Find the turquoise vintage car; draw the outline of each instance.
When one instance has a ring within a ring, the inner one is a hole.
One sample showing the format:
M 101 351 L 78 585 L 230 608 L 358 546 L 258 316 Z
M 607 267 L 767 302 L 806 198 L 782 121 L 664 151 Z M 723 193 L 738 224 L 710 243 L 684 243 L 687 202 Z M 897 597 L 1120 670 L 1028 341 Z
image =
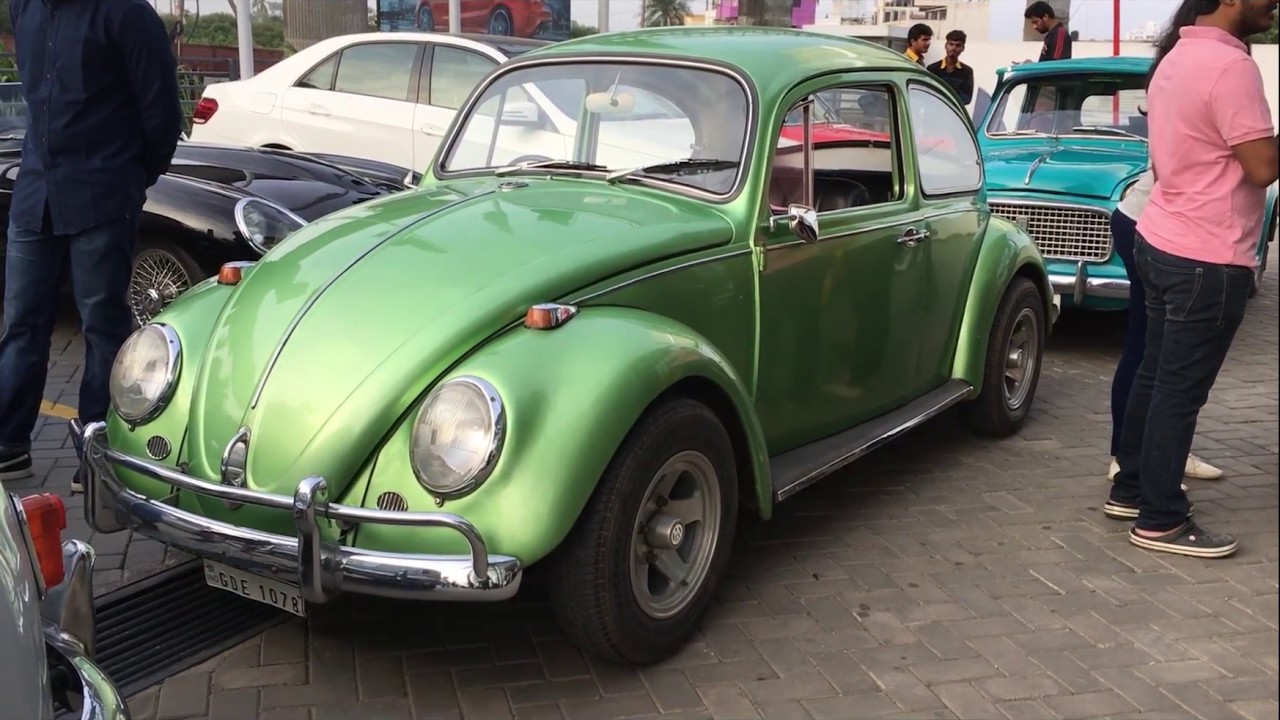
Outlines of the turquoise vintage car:
M 1100 310 L 1127 309 L 1130 281 L 1120 257 L 1113 252 L 1109 219 L 1123 197 L 1149 165 L 1145 108 L 1145 85 L 1152 58 L 1123 56 L 1084 58 L 1020 65 L 998 71 L 999 80 L 979 135 L 986 171 L 989 202 L 992 211 L 1029 231 L 1047 262 L 1054 291 L 1063 297 L 1063 306 Z M 1267 208 L 1258 244 L 1259 263 L 1254 292 L 1265 266 L 1270 239 L 1276 234 L 1276 183 L 1267 190 Z
M 1027 234 L 988 212 L 977 140 L 962 108 L 940 81 L 894 52 L 868 43 L 780 28 L 672 28 L 605 34 L 548 46 L 504 65 L 483 79 L 462 106 L 420 188 L 329 215 L 292 234 L 254 264 L 229 264 L 135 333 L 119 354 L 112 376 L 113 410 L 107 422 L 80 428 L 89 522 L 102 533 L 129 528 L 204 558 L 208 583 L 299 614 L 341 592 L 430 600 L 502 600 L 515 594 L 526 567 L 543 565 L 564 629 L 590 654 L 638 664 L 661 660 L 689 638 L 727 567 L 740 511 L 766 517 L 800 490 L 955 405 L 978 434 L 1008 437 L 1023 423 L 1032 404 L 1054 308 L 1044 262 Z M 513 161 L 549 144 L 539 95 L 576 110 L 576 122 L 554 157 Z M 848 125 L 815 110 L 819 93 Z M 784 117 L 798 108 L 803 122 L 783 132 Z M 648 153 L 644 167 L 618 160 Z

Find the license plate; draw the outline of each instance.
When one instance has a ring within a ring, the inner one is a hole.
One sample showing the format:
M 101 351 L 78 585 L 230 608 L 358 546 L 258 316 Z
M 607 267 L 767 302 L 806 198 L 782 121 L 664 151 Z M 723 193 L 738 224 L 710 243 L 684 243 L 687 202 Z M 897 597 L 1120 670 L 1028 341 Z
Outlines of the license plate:
M 204 566 L 206 581 L 209 586 L 225 590 L 248 599 L 264 603 L 301 617 L 305 617 L 305 604 L 297 588 L 278 581 L 258 576 L 217 563 L 205 559 Z

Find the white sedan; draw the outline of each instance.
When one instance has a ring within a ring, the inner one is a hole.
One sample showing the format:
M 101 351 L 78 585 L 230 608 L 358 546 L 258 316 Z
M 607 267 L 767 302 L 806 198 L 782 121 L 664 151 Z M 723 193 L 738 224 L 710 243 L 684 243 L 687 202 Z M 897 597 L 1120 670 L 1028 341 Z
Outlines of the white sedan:
M 349 34 L 321 41 L 289 57 L 249 79 L 207 85 L 194 112 L 191 140 L 354 156 L 422 169 L 428 166 L 455 113 L 481 78 L 507 59 L 549 43 L 545 41 L 497 36 L 405 32 L 383 33 Z

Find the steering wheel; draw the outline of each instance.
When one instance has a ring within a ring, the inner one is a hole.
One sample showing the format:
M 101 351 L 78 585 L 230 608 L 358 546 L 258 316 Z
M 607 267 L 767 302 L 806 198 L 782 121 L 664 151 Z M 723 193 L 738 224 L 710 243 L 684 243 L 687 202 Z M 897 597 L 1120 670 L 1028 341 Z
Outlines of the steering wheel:
M 1056 119 L 1053 113 L 1049 111 L 1040 111 L 1032 113 L 1028 120 L 1027 128 L 1038 132 L 1050 134 L 1054 132 L 1056 124 Z

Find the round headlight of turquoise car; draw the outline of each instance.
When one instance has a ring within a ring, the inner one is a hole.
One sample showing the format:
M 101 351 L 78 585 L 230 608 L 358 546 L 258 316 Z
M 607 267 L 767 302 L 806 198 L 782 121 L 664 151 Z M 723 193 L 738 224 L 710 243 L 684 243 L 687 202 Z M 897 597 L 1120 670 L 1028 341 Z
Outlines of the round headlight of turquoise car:
M 505 436 L 505 414 L 502 400 L 495 387 L 480 378 L 465 376 L 447 381 L 431 391 L 424 400 L 415 420 L 411 440 L 411 464 L 418 479 L 429 492 L 441 498 L 457 497 L 472 491 L 487 479 L 498 459 Z
M 145 422 L 160 412 L 171 395 L 178 377 L 181 355 L 179 338 L 171 328 L 162 324 L 148 324 L 133 333 L 122 346 L 114 362 L 109 381 L 109 389 L 112 405 L 119 416 L 128 423 L 135 424 Z
M 285 208 L 276 204 L 260 198 L 244 198 L 237 203 L 234 209 L 234 214 L 237 227 L 245 240 L 257 250 L 263 254 L 294 232 L 306 225 L 306 221 Z

